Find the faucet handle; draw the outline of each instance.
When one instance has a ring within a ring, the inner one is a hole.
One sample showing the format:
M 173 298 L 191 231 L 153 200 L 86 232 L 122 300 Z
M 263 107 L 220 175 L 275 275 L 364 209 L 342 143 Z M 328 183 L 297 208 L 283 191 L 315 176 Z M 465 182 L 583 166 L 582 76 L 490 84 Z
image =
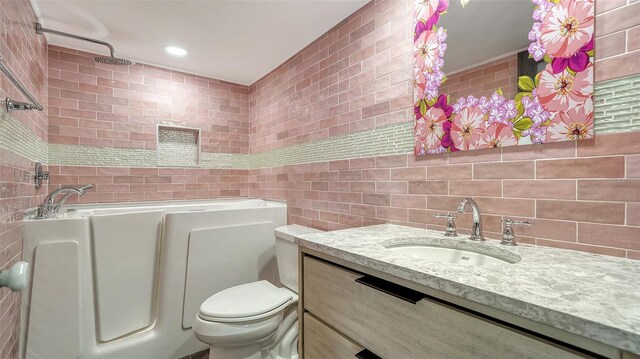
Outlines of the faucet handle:
M 500 242 L 502 245 L 515 246 L 517 245 L 515 238 L 515 233 L 512 227 L 514 225 L 523 225 L 532 226 L 533 222 L 529 220 L 524 221 L 514 220 L 510 218 L 507 218 L 501 222 L 505 223 L 504 224 L 502 241 Z
M 514 220 L 510 218 L 506 218 L 503 222 L 506 224 L 504 225 L 523 225 L 532 226 L 533 224 L 533 222 L 529 220 L 524 221 Z
M 456 217 L 456 215 L 452 213 L 448 213 L 444 214 L 443 213 L 439 213 L 434 215 L 434 217 L 439 218 L 447 218 L 448 222 L 447 223 L 447 227 L 444 235 L 447 236 L 454 237 L 458 236 L 457 234 L 456 225 L 454 221 Z

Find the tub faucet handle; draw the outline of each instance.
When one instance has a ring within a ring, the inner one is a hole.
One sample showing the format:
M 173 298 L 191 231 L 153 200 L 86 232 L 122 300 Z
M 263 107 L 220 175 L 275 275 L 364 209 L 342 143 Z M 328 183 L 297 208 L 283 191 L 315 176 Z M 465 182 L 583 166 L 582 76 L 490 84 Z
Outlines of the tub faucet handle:
M 503 234 L 501 243 L 502 245 L 515 246 L 517 245 L 515 238 L 515 233 L 512 227 L 514 225 L 521 225 L 532 226 L 533 222 L 529 220 L 525 221 L 514 220 L 510 218 L 506 218 L 503 222 L 504 223 Z
M 445 232 L 445 236 L 451 237 L 455 237 L 459 235 L 457 235 L 456 225 L 454 221 L 456 217 L 456 215 L 452 213 L 440 213 L 433 215 L 437 218 L 447 218 L 448 222 L 447 223 L 447 227 Z

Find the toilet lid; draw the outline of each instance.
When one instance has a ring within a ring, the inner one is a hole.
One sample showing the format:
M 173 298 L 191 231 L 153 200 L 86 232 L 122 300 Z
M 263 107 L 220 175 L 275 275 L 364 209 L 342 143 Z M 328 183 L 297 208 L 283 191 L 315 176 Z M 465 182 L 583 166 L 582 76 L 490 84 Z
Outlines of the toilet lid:
M 228 288 L 213 295 L 203 302 L 200 308 L 200 316 L 204 318 L 219 318 L 221 319 L 253 317 L 273 310 L 292 300 L 292 296 L 290 292 L 276 287 L 269 282 L 263 280 Z

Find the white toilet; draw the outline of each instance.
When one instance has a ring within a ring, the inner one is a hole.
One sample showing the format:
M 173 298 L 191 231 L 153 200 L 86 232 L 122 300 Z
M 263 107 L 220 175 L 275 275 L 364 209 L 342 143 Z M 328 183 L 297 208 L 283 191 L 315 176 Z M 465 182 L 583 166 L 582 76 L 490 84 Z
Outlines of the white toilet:
M 277 266 L 280 280 L 285 287 L 279 288 L 264 280 L 240 285 L 223 290 L 213 295 L 202 303 L 193 325 L 193 331 L 199 340 L 210 345 L 210 359 L 298 359 L 297 346 L 298 330 L 297 326 L 298 276 L 298 250 L 293 241 L 295 235 L 322 232 L 318 230 L 297 225 L 275 228 Z

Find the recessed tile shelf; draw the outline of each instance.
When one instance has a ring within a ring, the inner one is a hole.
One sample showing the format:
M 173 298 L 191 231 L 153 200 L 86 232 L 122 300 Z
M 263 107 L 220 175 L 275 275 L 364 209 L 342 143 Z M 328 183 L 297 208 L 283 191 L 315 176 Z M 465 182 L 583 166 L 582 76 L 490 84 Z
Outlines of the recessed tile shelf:
M 158 126 L 158 144 L 157 148 L 158 166 L 163 167 L 186 167 L 199 166 L 200 158 L 200 129 L 163 126 Z

